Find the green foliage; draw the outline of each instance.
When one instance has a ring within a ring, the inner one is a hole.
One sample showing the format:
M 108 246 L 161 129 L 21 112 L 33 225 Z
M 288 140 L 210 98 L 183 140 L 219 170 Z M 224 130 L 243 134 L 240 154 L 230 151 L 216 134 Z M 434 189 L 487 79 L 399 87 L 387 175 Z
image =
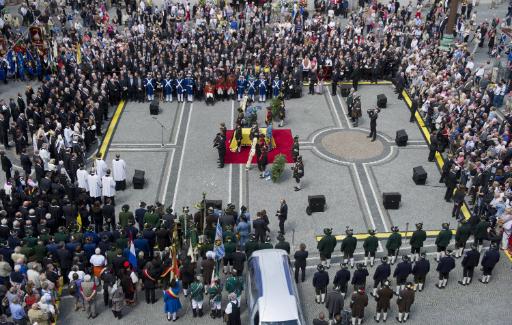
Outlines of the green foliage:
M 277 120 L 279 117 L 279 113 L 281 104 L 281 100 L 277 97 L 273 97 L 275 98 L 272 98 L 270 105 L 272 113 L 272 117 Z
M 271 170 L 271 178 L 273 182 L 277 182 L 279 180 L 283 173 L 286 165 L 286 158 L 284 154 L 279 154 L 275 157 Z

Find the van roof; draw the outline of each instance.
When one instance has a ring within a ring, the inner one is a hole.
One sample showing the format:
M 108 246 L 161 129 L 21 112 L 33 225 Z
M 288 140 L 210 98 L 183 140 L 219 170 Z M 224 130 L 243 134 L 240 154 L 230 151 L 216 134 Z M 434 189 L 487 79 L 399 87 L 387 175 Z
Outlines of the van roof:
M 287 253 L 283 250 L 277 249 L 266 249 L 256 251 L 251 255 L 251 259 L 256 258 L 259 266 L 261 275 L 263 296 L 258 299 L 260 322 L 274 322 L 292 320 L 298 320 L 297 300 L 294 296 L 293 284 L 291 276 Z

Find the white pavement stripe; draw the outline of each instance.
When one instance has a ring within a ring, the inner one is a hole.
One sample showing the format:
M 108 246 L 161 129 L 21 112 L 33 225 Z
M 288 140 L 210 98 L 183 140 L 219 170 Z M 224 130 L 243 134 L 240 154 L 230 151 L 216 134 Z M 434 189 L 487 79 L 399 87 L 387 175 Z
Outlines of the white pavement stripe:
M 239 202 L 239 206 L 240 208 L 243 204 L 243 166 L 241 163 L 239 166 Z
M 382 223 L 384 227 L 385 232 L 389 232 L 388 228 L 386 224 L 382 209 L 381 208 L 380 203 L 376 194 L 375 188 L 374 188 L 372 180 L 367 169 L 367 167 L 365 163 L 363 163 L 363 168 L 365 173 L 374 198 L 375 202 L 377 206 Z
M 349 128 L 350 129 L 354 128 L 353 127 L 352 124 L 349 120 L 347 115 L 348 113 L 348 109 L 347 111 L 345 110 L 344 101 L 342 101 L 340 96 L 338 93 L 336 96 L 340 104 L 342 109 L 343 115 L 346 121 Z
M 184 113 L 185 103 L 182 103 L 181 107 L 181 111 L 178 123 L 178 125 L 176 133 L 174 142 L 171 143 L 171 145 L 177 145 L 177 143 L 179 136 L 180 131 L 182 122 L 182 118 Z M 179 104 L 178 106 L 178 110 L 180 108 Z
M 233 171 L 233 164 L 230 164 L 229 167 L 228 187 L 228 202 L 232 202 L 232 191 Z M 234 129 L 234 108 L 235 110 L 234 100 L 231 100 L 231 129 Z
M 128 152 L 166 152 L 170 149 L 162 148 L 163 147 L 155 148 L 134 148 L 116 147 L 111 147 L 110 146 L 109 151 Z
M 352 163 L 350 167 L 351 167 L 356 177 L 357 182 L 361 193 L 361 197 L 362 197 L 369 217 L 372 225 L 373 229 L 377 229 L 369 206 L 361 180 L 357 169 L 355 165 L 355 164 Z
M 191 103 L 189 111 L 187 120 L 185 134 L 182 149 L 179 166 L 177 172 L 177 178 L 176 185 L 174 191 L 172 206 L 175 207 L 176 205 L 176 201 L 179 187 L 181 172 L 183 164 L 183 159 L 185 154 L 187 143 L 189 127 L 191 119 L 191 115 L 193 110 L 193 103 Z M 178 128 L 178 130 L 181 126 L 181 118 L 180 121 L 180 125 Z M 176 142 L 178 137 L 179 133 L 177 133 Z M 184 111 L 184 107 L 185 103 L 183 106 Z
M 173 166 L 175 153 L 176 150 L 173 149 L 172 152 L 171 157 L 169 161 L 168 170 L 166 176 L 165 184 L 163 190 L 161 199 L 161 203 L 164 205 L 165 204 L 166 196 L 170 179 L 172 167 Z
M 370 162 L 364 164 L 371 165 L 377 165 L 389 159 L 394 153 L 395 148 L 397 148 L 397 146 L 390 146 L 390 152 L 384 157 L 376 161 Z
M 338 125 L 341 129 L 342 125 L 341 120 L 335 105 L 330 92 L 327 86 L 326 90 L 327 89 L 329 99 L 332 105 L 332 109 L 333 109 L 336 116 L 337 121 L 338 123 Z M 350 125 L 349 126 L 350 128 Z

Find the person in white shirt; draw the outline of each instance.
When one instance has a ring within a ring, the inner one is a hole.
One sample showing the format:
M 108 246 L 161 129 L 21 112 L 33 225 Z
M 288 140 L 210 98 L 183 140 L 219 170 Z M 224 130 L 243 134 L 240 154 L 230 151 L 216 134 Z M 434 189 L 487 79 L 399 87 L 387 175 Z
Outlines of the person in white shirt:
M 120 159 L 120 155 L 116 153 L 116 158 L 112 160 L 112 164 L 113 178 L 115 182 L 115 190 L 117 191 L 126 189 L 126 164 L 124 160 Z
M 102 192 L 101 189 L 101 181 L 100 177 L 96 174 L 94 169 L 91 169 L 90 175 L 88 175 L 87 180 L 87 184 L 89 191 L 89 195 L 92 199 L 93 203 L 95 201 L 101 201 Z
M 73 275 L 76 274 L 78 275 L 78 279 L 82 281 L 84 279 L 85 273 L 84 271 L 80 270 L 79 269 L 77 265 L 74 265 L 68 275 L 69 282 L 72 282 L 73 280 Z
M 106 260 L 105 256 L 101 255 L 101 251 L 100 247 L 95 249 L 95 254 L 91 256 L 90 261 L 90 262 L 93 267 L 93 272 L 95 277 L 99 279 L 104 268 L 106 264 Z
M 116 183 L 115 182 L 111 175 L 111 171 L 107 169 L 106 175 L 101 178 L 102 186 L 102 194 L 104 201 L 102 202 L 106 203 L 108 198 L 109 199 L 111 200 L 112 204 L 115 204 L 114 198 L 115 194 Z
M 96 173 L 99 177 L 100 179 L 105 175 L 107 170 L 108 170 L 108 167 L 106 163 L 102 158 L 100 153 L 98 153 L 96 157 L 95 163 L 95 167 Z
M 87 181 L 89 176 L 86 170 L 85 169 L 83 164 L 81 164 L 79 169 L 76 171 L 76 175 L 77 179 L 78 187 L 82 189 L 85 189 L 86 192 L 89 192 L 88 182 Z

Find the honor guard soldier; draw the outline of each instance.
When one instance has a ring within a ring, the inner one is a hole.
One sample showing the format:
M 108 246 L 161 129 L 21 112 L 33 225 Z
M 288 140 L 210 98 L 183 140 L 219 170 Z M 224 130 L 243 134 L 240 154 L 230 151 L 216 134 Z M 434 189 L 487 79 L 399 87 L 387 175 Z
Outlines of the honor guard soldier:
M 492 273 L 493 270 L 495 266 L 498 262 L 500 258 L 499 250 L 497 245 L 493 243 L 490 247 L 488 251 L 485 252 L 481 262 L 481 264 L 483 271 L 483 275 L 481 279 L 479 279 L 480 282 L 485 284 L 489 283 Z
M 243 75 L 240 75 L 236 83 L 237 91 L 237 100 L 240 102 L 242 99 L 243 98 L 247 83 Z
M 247 90 L 248 96 L 251 101 L 254 101 L 255 99 L 255 94 L 257 86 L 258 86 L 254 77 L 250 76 L 247 82 Z
M 411 253 L 411 262 L 413 262 L 419 260 L 419 256 L 421 252 L 421 248 L 422 248 L 426 239 L 427 238 L 426 233 L 423 229 L 423 224 L 421 223 L 417 223 L 416 226 L 416 231 L 414 231 L 410 239 Z
M 227 76 L 226 81 L 226 95 L 228 96 L 228 100 L 230 98 L 234 100 L 236 91 L 237 91 L 237 82 L 236 78 L 234 74 L 231 74 Z
M 205 96 L 205 101 L 207 105 L 214 105 L 215 101 L 214 94 L 214 89 L 210 82 L 206 82 L 204 90 Z
M 184 94 L 186 90 L 185 85 L 185 81 L 184 81 L 182 72 L 181 71 L 175 81 L 175 86 L 177 98 L 178 102 L 180 103 L 184 102 Z
M 276 73 L 276 75 L 273 80 L 272 85 L 272 94 L 273 98 L 277 98 L 278 97 L 281 90 L 282 85 L 282 81 L 280 80 L 278 75 Z
M 286 112 L 285 103 L 284 99 L 282 95 L 279 96 L 280 101 L 278 115 L 280 121 L 278 125 L 279 127 L 283 127 L 284 125 L 284 121 L 286 116 Z
M 297 158 L 300 154 L 299 136 L 294 136 L 294 142 L 292 148 L 292 157 L 294 162 L 298 161 L 297 160 Z
M 357 127 L 359 118 L 361 118 L 362 114 L 361 104 L 361 100 L 360 96 L 356 96 L 355 98 L 354 96 L 354 101 L 353 106 L 351 112 L 351 117 L 352 125 L 355 127 Z
M 153 78 L 151 73 L 149 73 L 147 78 L 145 80 L 144 84 L 148 101 L 153 101 L 154 99 L 154 91 L 155 87 Z
M 187 96 L 187 100 L 188 102 L 192 102 L 193 101 L 193 97 L 194 91 L 195 81 L 190 71 L 187 74 L 187 76 L 184 81 L 184 85 L 186 89 Z
M 469 222 L 468 223 L 466 219 L 462 219 L 461 218 L 459 227 L 457 229 L 455 236 L 455 253 L 453 257 L 458 258 L 462 257 L 467 241 L 469 238 L 471 234 L 471 226 Z
M 362 324 L 362 320 L 364 319 L 364 310 L 367 305 L 369 300 L 364 287 L 362 287 L 352 294 L 351 301 L 350 305 L 352 313 L 352 323 L 353 325 L 357 324 L 358 325 Z
M 221 308 L 222 298 L 222 287 L 220 284 L 220 280 L 216 279 L 214 283 L 208 290 L 208 292 L 211 304 L 211 312 L 210 316 L 213 318 L 221 318 L 222 316 Z
M 397 256 L 402 242 L 402 237 L 397 226 L 393 226 L 391 229 L 392 233 L 388 239 L 386 244 L 386 248 L 388 252 L 388 258 L 390 258 L 390 265 L 394 265 Z
M 325 302 L 325 298 L 328 284 L 329 284 L 329 275 L 325 270 L 324 266 L 322 264 L 318 264 L 317 267 L 317 272 L 314 274 L 312 282 L 313 286 L 315 289 L 316 299 L 315 297 L 315 302 L 319 304 L 323 304 Z
M 328 228 L 323 229 L 324 235 L 318 243 L 317 248 L 319 251 L 321 262 L 321 264 L 325 266 L 329 269 L 330 265 L 331 255 L 337 243 L 336 237 L 332 235 L 332 229 Z
M 223 259 L 224 263 L 224 274 L 231 273 L 233 272 L 233 255 L 236 249 L 236 245 L 233 240 L 232 236 L 227 236 L 225 239 L 224 243 L 225 255 Z
M 414 277 L 414 281 L 416 286 L 420 292 L 422 291 L 424 286 L 426 277 L 428 273 L 430 270 L 430 263 L 426 257 L 426 252 L 425 254 L 424 252 L 420 254 L 420 259 L 416 261 L 413 267 L 412 272 L 412 273 Z
M 294 166 L 292 169 L 293 169 L 293 179 L 294 177 L 297 184 L 294 188 L 295 191 L 299 191 L 302 189 L 301 184 L 301 178 L 303 178 L 304 174 L 304 165 L 302 160 L 302 156 L 298 156 Z
M 449 276 L 449 274 L 455 267 L 455 261 L 453 257 L 451 255 L 451 250 L 447 250 L 449 251 L 446 251 L 446 256 L 442 257 L 440 260 L 436 270 L 439 272 L 439 283 L 435 285 L 440 289 L 442 289 L 446 287 Z
M 260 73 L 260 78 L 258 82 L 259 100 L 259 102 L 265 102 L 266 100 L 267 85 L 267 81 L 262 73 L 261 75 Z
M 202 317 L 203 315 L 203 307 L 204 293 L 205 289 L 203 283 L 202 285 L 202 281 L 201 276 L 197 276 L 194 281 L 190 286 L 190 292 L 193 317 L 198 317 L 196 316 Z
M 325 302 L 325 306 L 328 311 L 330 321 L 333 321 L 335 315 L 340 315 L 343 310 L 344 302 L 344 298 L 340 293 L 339 288 L 335 287 L 332 290 L 327 293 Z
M 342 240 L 341 247 L 341 251 L 343 254 L 343 262 L 347 264 L 350 260 L 350 264 L 351 268 L 354 268 L 354 252 L 357 246 L 357 240 L 353 235 L 353 230 L 348 227 L 347 228 L 345 232 L 346 232 L 346 237 Z
M 254 234 L 250 234 L 250 236 L 249 240 L 245 245 L 245 253 L 247 257 L 247 259 L 249 259 L 253 252 L 258 250 L 259 246 L 258 242 L 256 241 L 256 237 Z
M 215 83 L 215 88 L 217 100 L 221 100 L 224 101 L 226 97 L 226 88 L 224 76 L 220 75 L 216 78 Z
M 366 285 L 366 278 L 368 277 L 369 273 L 362 263 L 358 263 L 356 269 L 353 274 L 352 278 L 351 283 L 353 286 L 353 291 L 357 291 L 360 287 L 364 289 Z
M 243 284 L 243 278 L 239 276 L 238 275 L 237 277 L 235 273 L 233 273 L 228 277 L 227 278 L 225 284 L 225 290 L 227 291 L 228 295 L 232 293 L 236 294 L 237 299 L 240 304 L 240 300 L 243 289 L 244 289 Z
M 369 236 L 363 241 L 363 246 L 365 254 L 364 261 L 364 265 L 367 266 L 368 259 L 368 255 L 370 258 L 370 266 L 373 267 L 374 265 L 375 256 L 378 246 L 379 243 L 377 238 L 375 235 L 375 230 L 371 229 L 368 230 Z
M 376 296 L 377 292 L 377 289 L 379 285 L 382 287 L 391 274 L 391 268 L 389 264 L 387 263 L 389 258 L 385 257 L 385 256 L 381 258 L 381 263 L 376 269 L 373 276 L 374 284 L 373 289 L 372 296 Z
M 351 114 L 354 102 L 354 98 L 357 97 L 357 93 L 355 92 L 354 88 L 351 88 L 346 100 L 347 107 L 348 113 L 347 111 L 347 116 L 351 117 L 353 115 Z
M 478 246 L 478 251 L 481 252 L 483 245 L 483 241 L 487 239 L 488 237 L 488 233 L 489 223 L 484 215 L 482 218 L 481 216 L 480 222 L 476 225 L 474 233 L 474 236 L 475 242 Z
M 414 302 L 415 297 L 415 293 L 413 289 L 413 284 L 409 282 L 405 288 L 401 290 L 397 299 L 397 303 L 399 311 L 398 315 L 396 318 L 399 323 L 405 322 L 408 320 L 411 307 Z
M 285 238 L 282 233 L 277 236 L 278 243 L 277 243 L 274 248 L 277 249 L 281 249 L 286 251 L 289 256 L 290 253 L 290 245 L 286 240 L 285 242 Z
M 217 148 L 219 157 L 218 162 L 219 163 L 218 168 L 223 168 L 224 166 L 224 162 L 226 150 L 226 143 L 225 145 L 226 139 L 225 134 L 222 133 L 222 132 L 218 132 L 214 141 L 214 147 Z
M 462 281 L 458 281 L 459 284 L 464 285 L 469 285 L 472 280 L 474 268 L 477 267 L 480 261 L 480 255 L 475 244 L 471 244 L 471 250 L 465 253 L 464 257 L 461 263 L 463 267 L 463 277 Z
M 393 275 L 396 279 L 396 294 L 398 295 L 401 289 L 404 289 L 408 277 L 412 272 L 412 268 L 411 264 L 407 255 L 402 256 L 402 262 L 398 263 L 398 264 L 395 269 Z
M 172 102 L 173 82 L 174 82 L 169 73 L 166 77 L 162 82 L 163 86 L 164 100 L 166 102 Z
M 338 288 L 342 296 L 345 297 L 347 290 L 349 280 L 350 282 L 351 275 L 350 271 L 348 269 L 348 265 L 345 263 L 341 263 L 341 269 L 336 272 L 333 282 L 334 287 Z
M 439 262 L 441 257 L 443 256 L 450 242 L 452 237 L 452 233 L 450 229 L 449 228 L 449 223 L 443 223 L 442 225 L 442 229 L 439 233 L 436 239 L 435 243 L 437 247 L 436 261 Z
M 383 286 L 373 295 L 377 303 L 376 310 L 376 315 L 373 317 L 378 324 L 380 322 L 381 314 L 384 323 L 387 319 L 388 310 L 390 309 L 390 302 L 393 296 L 393 291 L 390 287 L 389 281 L 384 281 Z M 377 289 L 374 289 L 374 293 L 375 291 Z

